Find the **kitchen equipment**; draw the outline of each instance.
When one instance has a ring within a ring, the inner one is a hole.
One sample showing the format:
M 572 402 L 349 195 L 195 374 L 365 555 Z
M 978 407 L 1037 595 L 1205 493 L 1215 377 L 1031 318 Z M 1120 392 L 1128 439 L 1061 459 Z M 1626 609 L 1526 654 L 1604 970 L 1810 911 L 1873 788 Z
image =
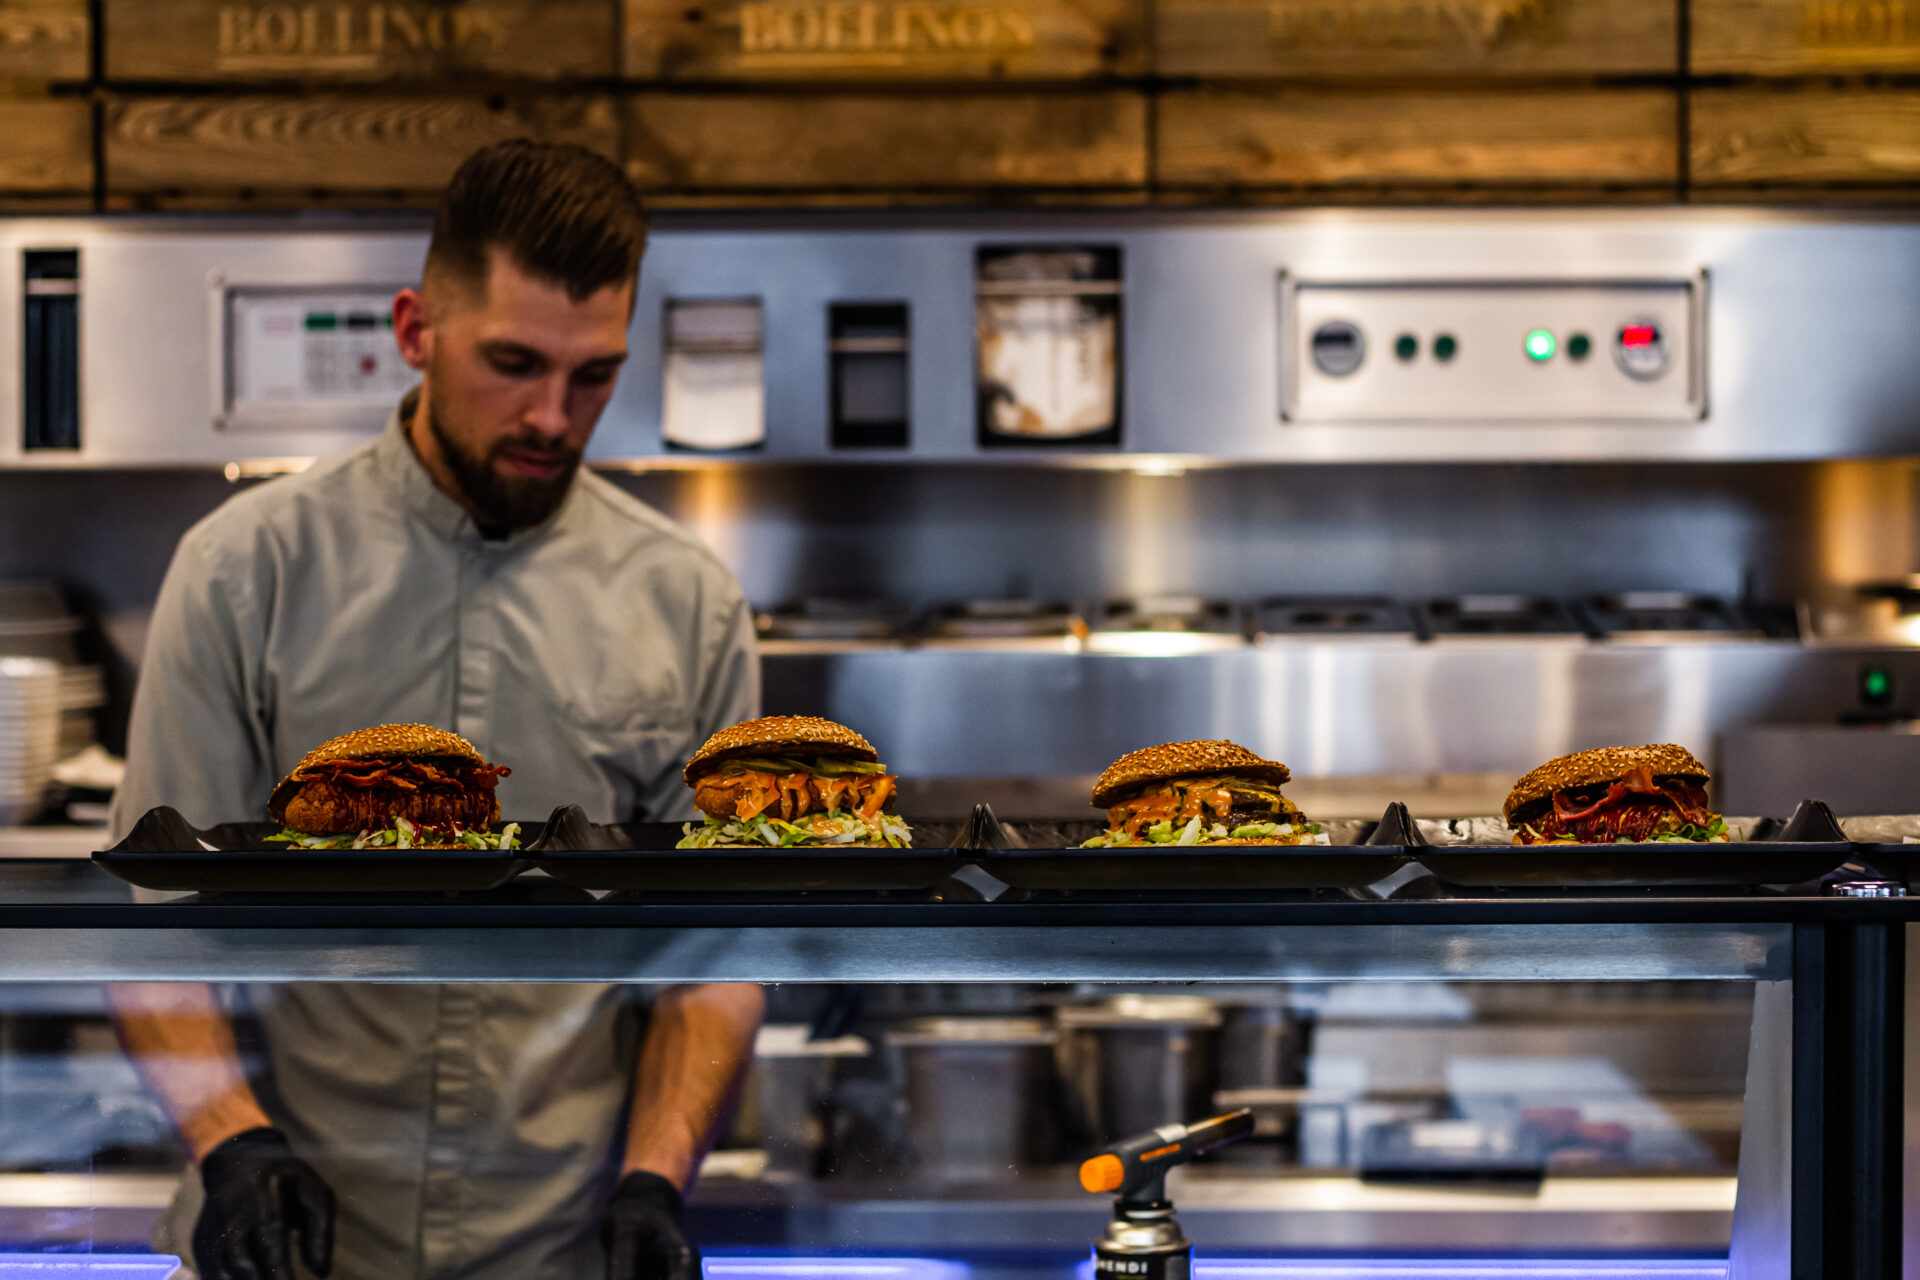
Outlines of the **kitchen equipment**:
M 69 610 L 58 588 L 50 582 L 19 581 L 0 583 L 0 657 L 40 658 L 61 664 L 57 758 L 72 756 L 95 740 L 94 711 L 107 702 L 104 675 L 99 666 L 81 665 L 77 639 L 86 622 Z
M 725 451 L 760 447 L 766 436 L 762 304 L 758 298 L 725 298 L 717 299 L 671 299 L 665 304 L 662 376 L 661 438 L 667 445 L 696 450 Z
M 1093 1142 L 1110 1142 L 1127 1133 L 1149 1129 L 1208 1109 L 1217 1078 L 1221 1014 L 1212 1000 L 1193 996 L 1128 993 L 1090 1004 L 1061 1006 L 1054 1015 L 1059 1032 L 1058 1067 L 1079 1122 Z
M 1064 602 L 1017 598 L 970 600 L 941 605 L 931 612 L 924 625 L 927 642 L 1057 640 L 1085 634 L 1086 624 Z
M 1490 594 L 1480 593 L 1437 598 L 1424 601 L 1414 607 L 1415 626 L 1423 639 L 1492 636 L 1528 636 L 1579 635 L 1581 629 L 1563 605 L 1554 599 L 1513 594 Z
M 1610 640 L 1643 643 L 1665 643 L 1695 639 L 1762 638 L 1762 633 L 1733 604 L 1714 596 L 1662 591 L 1631 591 L 1586 597 L 1573 605 L 1573 613 L 1590 634 Z
M 36 816 L 44 804 L 46 791 L 58 758 L 63 667 L 45 658 L 0 657 L 0 825 L 22 822 Z
M 756 615 L 756 630 L 762 642 L 830 643 L 834 644 L 895 641 L 905 633 L 909 616 L 904 605 L 878 600 L 850 600 L 808 597 L 766 610 Z
M 1058 1036 L 1042 1019 L 1025 1017 L 965 1018 L 935 1017 L 911 1020 L 884 1037 L 905 1103 L 907 1156 L 918 1174 L 935 1181 L 980 1181 L 1003 1178 L 1035 1162 L 1046 1151 L 1050 1055 Z
M 1115 1143 L 1104 1152 L 1084 1162 L 1079 1170 L 1082 1187 L 1092 1193 L 1115 1191 L 1114 1217 L 1093 1249 L 1095 1276 L 1136 1276 L 1151 1280 L 1189 1280 L 1192 1273 L 1192 1246 L 1173 1217 L 1173 1205 L 1166 1195 L 1165 1178 L 1170 1170 L 1253 1132 L 1253 1113 L 1240 1110 L 1191 1124 L 1168 1124 Z
M 1277 596 L 1261 600 L 1254 608 L 1255 637 L 1319 638 L 1324 637 L 1401 635 L 1412 636 L 1414 628 L 1410 611 L 1399 601 L 1383 596 Z
M 832 1130 L 833 1089 L 840 1062 L 866 1058 L 873 1052 L 868 1041 L 853 1035 L 811 1041 L 806 1024 L 775 1024 L 763 1026 L 757 1035 L 750 1093 L 759 1140 L 767 1156 L 767 1170 L 777 1176 L 812 1177 L 819 1171 Z
M 982 247 L 976 250 L 976 309 L 978 439 L 980 444 L 1035 443 L 1119 444 L 1121 408 L 1121 250 L 1116 246 Z
M 1236 649 L 1246 640 L 1240 610 L 1233 602 L 1191 595 L 1150 595 L 1109 600 L 1098 609 L 1088 639 L 1088 650 L 1141 654 L 1194 652 L 1217 648 Z

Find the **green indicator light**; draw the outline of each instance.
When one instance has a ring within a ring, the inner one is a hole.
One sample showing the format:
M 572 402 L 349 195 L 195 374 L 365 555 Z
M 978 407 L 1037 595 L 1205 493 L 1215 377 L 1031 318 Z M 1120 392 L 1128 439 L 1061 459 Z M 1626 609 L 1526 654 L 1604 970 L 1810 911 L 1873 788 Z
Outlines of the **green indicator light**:
M 1557 348 L 1557 343 L 1553 332 L 1543 329 L 1537 329 L 1527 333 L 1524 345 L 1527 356 L 1536 362 L 1544 362 L 1552 358 Z
M 1592 346 L 1590 337 L 1584 333 L 1574 333 L 1568 340 L 1566 347 L 1569 358 L 1578 361 L 1584 360 L 1591 352 Z
M 306 314 L 304 318 L 304 327 L 308 330 L 332 330 L 338 327 L 338 317 L 331 313 L 315 312 Z
M 1433 353 L 1436 359 L 1443 362 L 1451 361 L 1457 353 L 1458 347 L 1457 339 L 1451 334 L 1443 333 L 1435 337 L 1432 347 Z
M 1869 667 L 1862 672 L 1861 681 L 1861 689 L 1864 699 L 1870 703 L 1883 703 L 1889 699 L 1892 687 L 1891 673 L 1885 668 Z
M 1395 345 L 1395 351 L 1398 358 L 1404 362 L 1413 360 L 1417 356 L 1419 347 L 1418 339 L 1414 335 L 1408 334 L 1402 334 L 1397 339 Z

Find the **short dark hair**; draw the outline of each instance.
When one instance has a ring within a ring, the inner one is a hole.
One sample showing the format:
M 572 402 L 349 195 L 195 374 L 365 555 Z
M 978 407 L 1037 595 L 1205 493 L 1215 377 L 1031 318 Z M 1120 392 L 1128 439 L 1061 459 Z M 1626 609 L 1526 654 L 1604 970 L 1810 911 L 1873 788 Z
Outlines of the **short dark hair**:
M 584 147 L 519 139 L 492 144 L 472 154 L 461 164 L 443 192 L 437 208 L 424 272 L 428 281 L 441 276 L 483 290 L 487 278 L 489 249 L 503 247 L 521 268 L 562 285 L 577 302 L 606 287 L 635 280 L 648 232 L 640 195 L 614 162 Z

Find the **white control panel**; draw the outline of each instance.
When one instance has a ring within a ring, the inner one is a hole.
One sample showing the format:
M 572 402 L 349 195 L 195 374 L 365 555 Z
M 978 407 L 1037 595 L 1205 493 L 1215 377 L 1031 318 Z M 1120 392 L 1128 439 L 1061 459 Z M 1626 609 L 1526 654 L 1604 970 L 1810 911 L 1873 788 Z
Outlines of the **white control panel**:
M 1703 355 L 1704 289 L 1701 279 L 1667 281 L 1356 283 L 1282 280 L 1283 418 L 1297 422 L 1514 421 L 1699 421 L 1706 413 Z
M 391 304 L 395 289 L 235 288 L 223 290 L 224 355 L 219 426 L 249 428 L 377 427 L 420 376 L 401 359 L 392 331 Z

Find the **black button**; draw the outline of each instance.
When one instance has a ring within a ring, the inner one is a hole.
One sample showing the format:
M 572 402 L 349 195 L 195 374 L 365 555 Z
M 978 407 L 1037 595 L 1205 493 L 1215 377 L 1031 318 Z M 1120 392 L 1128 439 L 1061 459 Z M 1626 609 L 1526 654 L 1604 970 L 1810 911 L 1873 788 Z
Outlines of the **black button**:
M 1417 357 L 1419 349 L 1418 339 L 1413 334 L 1401 334 L 1395 341 L 1395 353 L 1402 362 L 1409 362 Z
M 1435 337 L 1433 344 L 1433 353 L 1435 358 L 1443 362 L 1451 361 L 1458 352 L 1458 341 L 1454 336 L 1448 333 L 1443 333 Z

